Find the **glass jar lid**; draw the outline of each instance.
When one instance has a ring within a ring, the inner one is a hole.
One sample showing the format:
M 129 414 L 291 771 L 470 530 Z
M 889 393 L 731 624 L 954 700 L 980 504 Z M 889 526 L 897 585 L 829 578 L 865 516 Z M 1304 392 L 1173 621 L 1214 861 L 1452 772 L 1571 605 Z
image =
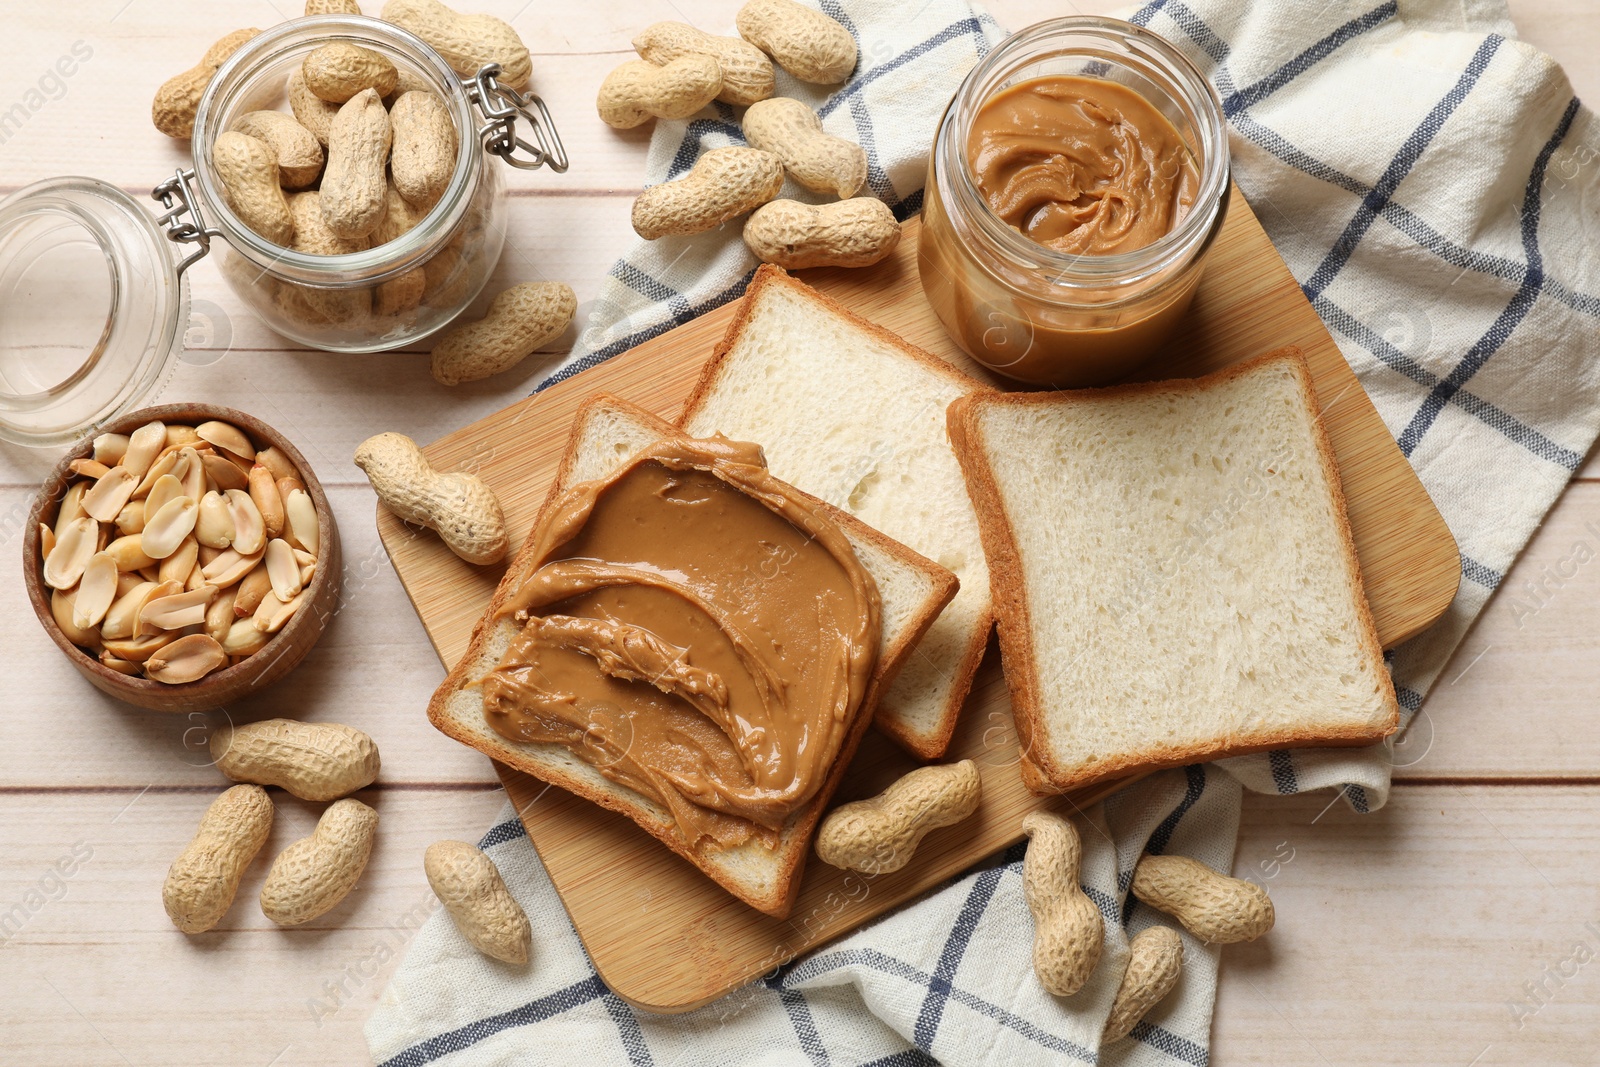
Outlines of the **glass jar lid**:
M 119 188 L 89 177 L 59 177 L 35 183 L 0 201 L 0 439 L 37 446 L 67 443 L 108 418 L 138 406 L 162 387 L 170 376 L 188 316 L 188 289 L 177 264 L 177 254 L 149 210 Z

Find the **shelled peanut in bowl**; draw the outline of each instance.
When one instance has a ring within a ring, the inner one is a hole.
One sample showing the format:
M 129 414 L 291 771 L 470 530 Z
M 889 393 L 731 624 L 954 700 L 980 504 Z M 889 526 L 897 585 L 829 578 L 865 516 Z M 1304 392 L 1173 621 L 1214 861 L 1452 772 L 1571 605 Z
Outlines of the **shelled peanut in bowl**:
M 230 410 L 172 406 L 132 413 L 80 445 L 64 460 L 36 503 L 25 549 L 28 585 L 42 623 L 89 679 L 112 695 L 160 710 L 193 710 L 234 700 L 284 675 L 310 649 L 337 600 L 337 539 L 325 498 L 296 450 L 264 424 Z M 270 648 L 274 650 L 250 671 L 232 671 Z

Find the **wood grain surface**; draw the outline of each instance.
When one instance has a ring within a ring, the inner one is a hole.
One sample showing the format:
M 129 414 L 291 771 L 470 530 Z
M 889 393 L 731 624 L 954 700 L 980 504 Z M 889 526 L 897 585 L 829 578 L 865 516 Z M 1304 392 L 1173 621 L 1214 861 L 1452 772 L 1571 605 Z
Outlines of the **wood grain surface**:
M 227 708 L 233 721 L 288 715 L 353 724 L 377 737 L 385 762 L 379 783 L 360 795 L 383 816 L 373 864 L 340 908 L 299 930 L 275 929 L 253 903 L 268 864 L 253 866 L 222 929 L 195 939 L 173 931 L 159 901 L 162 877 L 224 779 L 202 758 L 206 719 L 137 712 L 84 683 L 35 622 L 16 568 L 27 505 L 59 455 L 0 445 L 0 545 L 11 572 L 0 584 L 0 725 L 5 737 L 0 769 L 0 916 L 26 901 L 26 924 L 0 929 L 0 1062 L 9 1065 L 335 1067 L 369 1063 L 362 1027 L 422 917 L 436 907 L 421 870 L 422 849 L 440 837 L 476 838 L 505 800 L 489 761 L 432 730 L 420 712 L 444 673 L 372 527 L 372 494 L 349 458 L 360 439 L 391 428 L 429 442 L 524 397 L 571 337 L 507 375 L 445 391 L 430 379 L 426 352 L 338 360 L 302 350 L 260 326 L 205 262 L 191 276 L 196 312 L 186 355 L 158 402 L 206 401 L 246 409 L 288 434 L 319 473 L 340 525 L 346 561 L 343 606 L 303 665 L 270 693 Z M 1224 952 L 1210 1063 L 1218 1067 L 1364 1067 L 1376 1063 L 1493 1067 L 1592 1065 L 1600 1018 L 1600 971 L 1591 963 L 1559 985 L 1545 978 L 1600 916 L 1600 732 L 1592 727 L 1600 673 L 1600 565 L 1550 584 L 1580 542 L 1600 547 L 1600 461 L 1592 455 L 1468 635 L 1403 744 L 1390 805 L 1363 817 L 1324 794 L 1293 798 L 1247 795 L 1234 873 L 1263 882 L 1280 905 L 1273 937 Z M 140 197 L 188 156 L 148 126 L 150 93 L 230 29 L 273 24 L 299 8 L 253 0 L 157 4 L 147 0 L 90 0 L 65 6 L 0 0 L 0 107 L 33 100 L 27 120 L 0 133 L 0 196 L 36 179 L 74 172 L 102 177 Z M 728 33 L 741 0 L 597 0 L 582 7 L 477 0 L 456 5 L 509 18 L 535 49 L 535 80 L 573 150 L 569 174 L 512 174 L 507 250 L 490 289 L 535 279 L 571 282 L 586 320 L 613 260 L 632 244 L 627 205 L 641 185 L 649 130 L 614 133 L 592 113 L 594 90 L 644 24 L 669 18 Z M 1519 35 L 1563 63 L 1582 99 L 1600 98 L 1600 6 L 1589 0 L 1509 0 Z M 1117 0 L 993 0 L 985 6 L 1011 28 L 1067 12 L 1113 13 Z M 270 852 L 310 832 L 319 809 L 281 794 Z M 26 97 L 78 40 L 94 50 L 62 90 Z M 1519 1024 L 1506 1006 L 1541 979 L 1551 988 L 1543 1008 Z M 45 874 L 80 841 L 94 854 L 58 887 Z M 1514 597 L 1531 580 L 1555 589 L 1534 617 L 1514 610 Z
M 965 707 L 947 758 L 978 761 L 985 797 L 979 816 L 930 836 L 905 869 L 871 881 L 813 860 L 806 867 L 793 918 L 775 921 L 741 904 L 624 818 L 562 793 L 547 796 L 544 784 L 503 767 L 498 770 L 597 970 L 612 990 L 639 1008 L 664 1012 L 689 1011 L 868 921 L 1022 838 L 1021 816 L 1037 808 L 1085 804 L 1113 790 L 1102 786 L 1053 803 L 1036 798 L 1021 785 L 1011 709 L 996 655 L 989 655 Z M 1305 352 L 1340 469 L 1370 602 L 1385 645 L 1395 644 L 1431 624 L 1453 599 L 1461 569 L 1451 535 L 1336 347 L 1241 196 L 1236 196 L 1193 306 L 1172 347 L 1141 371 L 1141 377 L 1194 376 L 1293 343 Z M 424 450 L 438 470 L 470 469 L 488 482 L 502 501 L 514 541 L 525 535 L 550 488 L 576 407 L 600 391 L 622 396 L 672 418 L 738 306 L 730 303 L 525 401 L 453 433 Z M 456 558 L 435 538 L 402 523 L 380 505 L 377 525 L 397 571 L 445 664 L 460 657 L 503 569 L 473 567 Z M 919 227 L 914 219 L 894 256 L 870 269 L 802 272 L 800 276 L 848 308 L 973 373 L 982 373 L 949 339 L 923 294 L 916 268 Z M 917 765 L 873 733 L 848 770 L 841 799 L 872 795 Z

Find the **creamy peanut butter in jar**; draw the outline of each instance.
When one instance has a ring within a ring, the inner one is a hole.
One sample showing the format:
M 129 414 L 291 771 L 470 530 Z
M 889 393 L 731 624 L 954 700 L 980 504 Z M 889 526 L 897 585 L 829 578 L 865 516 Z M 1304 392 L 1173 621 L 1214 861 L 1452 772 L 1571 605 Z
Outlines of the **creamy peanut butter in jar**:
M 922 285 L 943 324 L 962 348 L 992 370 L 1027 383 L 1062 388 L 1099 385 L 1127 375 L 1157 351 L 1187 311 L 1202 273 L 1205 256 L 1225 217 L 1229 186 L 1226 127 L 1219 101 L 1200 73 L 1166 41 L 1130 23 L 1100 17 L 1073 17 L 1037 24 L 1009 38 L 971 72 L 943 116 L 930 158 L 919 259 Z

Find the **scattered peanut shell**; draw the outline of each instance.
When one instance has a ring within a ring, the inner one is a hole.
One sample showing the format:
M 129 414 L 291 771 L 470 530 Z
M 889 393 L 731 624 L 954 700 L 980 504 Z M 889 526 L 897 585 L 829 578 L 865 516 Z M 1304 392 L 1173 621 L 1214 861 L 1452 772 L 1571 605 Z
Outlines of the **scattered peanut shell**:
M 263 913 L 278 925 L 297 926 L 310 921 L 333 909 L 352 889 L 367 865 L 373 845 L 378 815 L 373 809 L 351 797 L 334 802 L 322 815 L 312 836 L 291 844 L 275 859 L 261 891 L 260 900 Z
M 494 298 L 484 319 L 453 328 L 434 346 L 430 368 L 435 379 L 445 386 L 479 380 L 511 369 L 542 345 L 564 333 L 576 310 L 576 295 L 568 285 L 552 282 L 529 282 L 505 290 Z
M 194 838 L 170 868 L 163 889 L 163 900 L 168 916 L 181 931 L 192 934 L 212 929 L 230 908 L 244 871 L 269 837 L 274 812 L 271 800 L 260 786 L 242 785 L 225 790 L 207 809 Z
M 803 102 L 791 98 L 775 97 L 750 106 L 742 120 L 742 129 L 751 147 L 771 152 L 781 159 L 788 173 L 801 185 L 812 191 L 847 199 L 856 195 L 866 181 L 868 165 L 865 150 L 860 144 L 824 132 L 819 115 Z
M 381 767 L 379 750 L 367 733 L 342 724 L 277 718 L 240 725 L 227 724 L 212 732 L 209 751 L 217 768 L 232 780 L 282 787 L 299 798 L 321 803 L 347 796 L 375 782 Z
M 922 767 L 905 774 L 879 796 L 842 805 L 829 813 L 820 826 L 814 845 L 818 857 L 832 866 L 872 874 L 890 873 L 906 866 L 925 833 L 964 820 L 976 811 L 983 791 L 975 762 L 968 759 L 952 764 Z
M 1077 992 L 1088 979 L 1101 957 L 1105 923 L 1099 910 L 1083 892 L 1078 882 L 1082 848 L 1077 830 L 1069 820 L 1045 811 L 1034 811 L 1025 816 L 1022 828 L 1031 840 L 1025 855 L 1023 879 L 1025 896 L 1035 923 L 1033 966 L 1041 985 L 1054 996 L 1069 996 Z
M 1126 1036 L 1151 1008 L 1164 999 L 1176 984 L 1180 975 L 1183 953 L 1182 939 L 1174 930 L 1163 926 L 1147 928 L 1131 940 L 1129 960 L 1103 1031 L 1102 1042 L 1110 1042 Z
M 454 553 L 471 564 L 486 565 L 501 561 L 510 547 L 503 512 L 492 490 L 477 476 L 463 472 L 436 472 L 413 440 L 397 433 L 382 433 L 365 440 L 357 449 L 353 460 L 366 474 L 381 502 L 400 519 L 434 529 Z M 291 503 L 299 494 L 291 494 Z
M 424 867 L 430 885 L 461 933 L 475 949 L 497 960 L 519 966 L 527 964 L 531 943 L 531 925 L 524 910 L 510 894 L 497 867 L 485 853 L 467 842 L 447 840 L 434 843 L 425 852 Z
M 381 18 L 414 33 L 440 54 L 451 68 L 463 78 L 473 78 L 485 64 L 497 63 L 501 66 L 500 83 L 520 91 L 526 89 L 531 76 L 531 58 L 527 48 L 513 27 L 502 19 L 482 14 L 459 14 L 438 0 L 389 0 L 382 9 Z
M 738 37 L 714 36 L 682 22 L 659 22 L 648 27 L 632 40 L 633 46 L 642 58 L 657 65 L 664 65 L 689 54 L 709 55 L 719 63 L 723 78 L 722 90 L 715 99 L 738 106 L 747 106 L 772 96 L 775 88 L 773 64 L 760 49 Z
M 600 86 L 597 97 L 597 111 L 603 122 L 616 129 L 633 129 L 653 119 L 685 119 L 709 105 L 723 89 L 722 69 L 716 59 L 704 54 L 686 54 L 661 66 L 642 60 L 627 61 L 610 72 Z
M 1254 883 L 1220 874 L 1201 862 L 1184 856 L 1144 854 L 1136 866 L 1130 890 L 1140 901 L 1175 918 L 1194 935 L 1209 943 L 1226 944 L 1255 940 L 1270 930 L 1275 922 L 1274 908 L 1265 890 Z
M 857 47 L 854 39 L 841 24 L 824 13 L 791 0 L 749 0 L 736 14 L 736 26 L 741 36 L 769 55 L 780 66 L 800 80 L 816 84 L 836 84 L 848 78 L 857 64 Z
M 794 270 L 823 266 L 860 267 L 878 263 L 894 251 L 902 235 L 901 225 L 887 206 L 873 197 L 863 197 L 815 206 L 781 198 L 763 206 L 752 215 L 744 227 L 743 240 L 760 260 Z
M 152 121 L 158 130 L 169 137 L 184 139 L 191 137 L 197 108 L 200 100 L 215 73 L 235 52 L 260 31 L 254 27 L 233 32 L 215 42 L 193 68 L 168 80 L 158 90 L 152 104 Z
M 665 236 L 694 234 L 710 230 L 775 198 L 781 190 L 784 172 L 781 161 L 773 154 L 745 147 L 723 147 L 705 152 L 686 176 L 649 187 L 635 200 L 632 210 L 632 225 L 640 237 L 651 241 Z

